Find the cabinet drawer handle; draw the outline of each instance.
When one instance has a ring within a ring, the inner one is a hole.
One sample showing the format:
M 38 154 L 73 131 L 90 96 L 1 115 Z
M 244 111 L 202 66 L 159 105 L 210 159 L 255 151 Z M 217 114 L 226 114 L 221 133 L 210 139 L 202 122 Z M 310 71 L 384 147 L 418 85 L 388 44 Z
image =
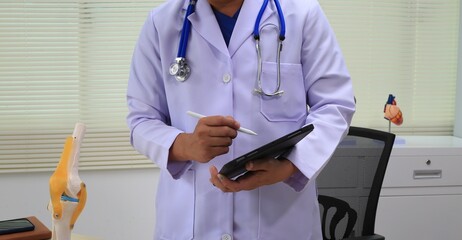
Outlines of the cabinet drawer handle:
M 416 179 L 429 179 L 442 178 L 442 170 L 414 170 L 413 178 Z

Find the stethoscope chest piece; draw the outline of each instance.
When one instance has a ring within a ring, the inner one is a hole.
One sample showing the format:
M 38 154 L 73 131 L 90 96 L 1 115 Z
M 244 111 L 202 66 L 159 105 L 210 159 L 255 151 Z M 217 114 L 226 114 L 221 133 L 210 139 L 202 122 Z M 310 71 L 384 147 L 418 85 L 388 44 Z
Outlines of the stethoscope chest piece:
M 176 58 L 174 63 L 171 64 L 169 70 L 169 74 L 175 77 L 177 81 L 182 82 L 188 79 L 190 75 L 191 71 L 191 70 L 187 63 L 185 58 Z

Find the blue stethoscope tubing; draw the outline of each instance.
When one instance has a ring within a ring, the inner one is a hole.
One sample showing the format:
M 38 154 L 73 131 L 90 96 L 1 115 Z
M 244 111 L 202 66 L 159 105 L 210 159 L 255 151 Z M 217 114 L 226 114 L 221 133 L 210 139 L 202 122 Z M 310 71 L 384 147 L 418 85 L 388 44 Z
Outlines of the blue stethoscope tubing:
M 280 5 L 279 0 L 274 0 L 278 14 L 279 18 L 280 29 L 279 38 L 282 42 L 285 38 L 285 22 L 284 17 L 281 6 Z M 262 19 L 263 14 L 269 2 L 269 0 L 264 0 L 264 1 L 260 10 L 257 16 L 257 18 L 254 27 L 253 33 L 254 39 L 258 39 L 260 38 L 259 29 L 260 23 Z
M 194 13 L 195 9 L 196 0 L 191 0 L 186 12 L 186 16 L 183 23 L 183 29 L 181 34 L 178 52 L 177 57 L 180 58 L 185 58 L 186 54 L 186 51 L 189 37 L 191 25 L 191 23 L 188 19 L 189 16 L 193 13 Z
M 186 51 L 191 27 L 191 23 L 188 18 L 195 10 L 196 0 L 190 0 L 183 23 L 183 27 L 181 33 L 180 39 L 177 56 L 174 63 L 172 63 L 169 69 L 169 74 L 175 77 L 178 81 L 182 82 L 188 79 L 191 71 L 189 66 L 186 60 Z
M 282 50 L 282 43 L 285 39 L 285 30 L 286 32 L 285 22 L 282 9 L 278 0 L 273 0 L 275 4 L 278 13 L 280 29 L 278 41 L 277 64 L 277 85 L 276 90 L 271 93 L 267 93 L 262 89 L 261 82 L 262 61 L 261 54 L 261 49 L 259 44 L 260 38 L 260 34 L 259 29 L 263 14 L 267 7 L 269 0 L 264 0 L 264 1 L 260 9 L 254 26 L 253 35 L 256 42 L 256 47 L 258 59 L 257 80 L 258 84 L 258 88 L 254 90 L 257 93 L 268 96 L 278 96 L 285 92 L 280 89 L 281 82 L 280 71 L 280 54 Z M 186 51 L 191 28 L 191 24 L 188 18 L 195 10 L 195 7 L 197 0 L 190 0 L 186 13 L 183 24 L 177 56 L 174 63 L 170 67 L 169 71 L 170 75 L 174 76 L 178 81 L 182 82 L 188 79 L 191 71 L 186 60 Z

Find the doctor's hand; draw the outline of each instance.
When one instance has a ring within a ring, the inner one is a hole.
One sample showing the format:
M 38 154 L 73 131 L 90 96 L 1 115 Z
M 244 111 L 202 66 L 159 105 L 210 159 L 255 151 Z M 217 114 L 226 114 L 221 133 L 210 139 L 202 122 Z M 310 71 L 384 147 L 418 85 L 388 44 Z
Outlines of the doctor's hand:
M 240 126 L 240 124 L 230 116 L 210 116 L 208 117 L 204 117 L 199 119 L 197 124 L 193 133 L 182 133 L 177 136 L 170 150 L 169 160 L 185 161 L 190 160 L 194 160 L 203 163 L 208 162 L 215 157 L 224 154 L 228 152 L 233 139 L 237 136 L 237 130 Z
M 260 161 L 253 161 L 246 164 L 246 169 L 248 172 L 234 180 L 231 180 L 219 174 L 217 169 L 215 166 L 211 166 L 209 170 L 211 175 L 210 181 L 215 186 L 225 192 L 236 192 L 244 190 L 252 190 L 262 186 L 274 184 L 286 180 L 298 170 L 292 162 L 286 159 L 271 159 L 273 158 Z

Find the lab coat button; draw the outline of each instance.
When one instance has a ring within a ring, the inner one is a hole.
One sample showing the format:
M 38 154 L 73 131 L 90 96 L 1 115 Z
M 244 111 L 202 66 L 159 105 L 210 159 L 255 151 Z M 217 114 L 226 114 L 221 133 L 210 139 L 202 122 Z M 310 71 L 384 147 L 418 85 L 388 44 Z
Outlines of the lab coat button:
M 221 240 L 232 240 L 232 239 L 231 235 L 227 234 L 223 234 L 221 237 Z
M 231 79 L 231 78 L 230 74 L 224 74 L 223 77 L 223 81 L 224 83 L 228 83 Z

